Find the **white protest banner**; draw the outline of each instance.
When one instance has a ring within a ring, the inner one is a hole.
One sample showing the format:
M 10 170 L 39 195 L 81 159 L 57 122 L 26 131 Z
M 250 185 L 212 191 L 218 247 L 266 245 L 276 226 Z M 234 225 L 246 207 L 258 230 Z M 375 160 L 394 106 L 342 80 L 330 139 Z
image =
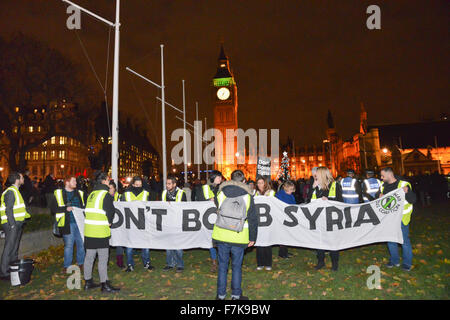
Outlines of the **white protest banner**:
M 401 221 L 405 197 L 403 189 L 397 189 L 379 199 L 363 204 L 346 204 L 341 202 L 318 200 L 306 205 L 288 205 L 273 197 L 259 196 L 255 197 L 255 208 L 259 219 L 256 246 L 284 245 L 329 250 L 339 250 L 379 242 L 392 242 L 403 243 L 401 228 Z M 212 244 L 211 234 L 216 217 L 216 210 L 213 201 L 197 202 L 168 202 L 154 201 L 147 202 L 135 201 L 133 202 L 115 202 L 116 212 L 111 229 L 110 245 L 134 248 L 171 249 L 210 248 Z M 83 210 L 75 208 L 74 214 L 82 235 L 84 221 Z

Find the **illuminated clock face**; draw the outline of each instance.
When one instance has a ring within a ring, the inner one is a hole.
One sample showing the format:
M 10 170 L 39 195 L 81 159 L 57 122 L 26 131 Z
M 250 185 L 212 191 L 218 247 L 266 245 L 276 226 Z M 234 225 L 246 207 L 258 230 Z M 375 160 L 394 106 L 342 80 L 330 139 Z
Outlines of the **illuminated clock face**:
M 221 88 L 217 91 L 217 97 L 221 100 L 225 100 L 229 98 L 230 96 L 230 92 L 228 88 L 223 87 Z

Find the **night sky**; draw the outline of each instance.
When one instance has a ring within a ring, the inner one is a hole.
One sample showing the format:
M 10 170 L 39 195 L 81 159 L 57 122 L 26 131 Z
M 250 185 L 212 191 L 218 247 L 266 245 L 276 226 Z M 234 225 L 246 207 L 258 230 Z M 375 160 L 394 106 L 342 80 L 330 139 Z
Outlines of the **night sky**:
M 121 0 L 120 112 L 135 115 L 141 120 L 155 125 L 152 140 L 159 150 L 161 110 L 155 99 L 158 90 L 127 72 L 124 67 L 130 67 L 159 83 L 160 79 L 160 43 L 165 44 L 165 62 L 166 96 L 168 101 L 178 106 L 182 105 L 181 78 L 186 80 L 188 120 L 193 121 L 195 114 L 195 101 L 199 101 L 199 113 L 202 118 L 207 117 L 209 127 L 213 126 L 213 113 L 211 96 L 211 82 L 216 70 L 221 41 L 230 60 L 238 87 L 239 113 L 239 128 L 280 128 L 281 139 L 292 136 L 296 145 L 319 143 L 325 136 L 327 109 L 332 111 L 338 132 L 346 139 L 359 130 L 359 113 L 361 100 L 365 104 L 370 124 L 414 122 L 424 118 L 438 118 L 441 112 L 449 112 L 449 1 L 301 1 L 273 0 L 217 1 Z M 0 5 L 0 36 L 9 38 L 13 32 L 19 31 L 43 41 L 58 49 L 81 65 L 102 99 L 102 91 L 83 53 L 75 32 L 66 28 L 66 4 L 58 0 L 1 0 Z M 83 14 L 79 34 L 87 49 L 102 82 L 104 82 L 108 36 L 108 26 Z M 74 0 L 78 4 L 112 21 L 115 13 L 115 0 Z M 381 7 L 381 30 L 368 30 L 366 26 L 366 7 L 375 3 Z M 168 138 L 173 129 L 183 126 L 181 122 L 175 119 L 176 112 L 166 108 Z M 110 73 L 108 86 L 112 88 L 113 33 L 112 32 Z M 109 102 L 112 103 L 112 93 L 108 92 Z

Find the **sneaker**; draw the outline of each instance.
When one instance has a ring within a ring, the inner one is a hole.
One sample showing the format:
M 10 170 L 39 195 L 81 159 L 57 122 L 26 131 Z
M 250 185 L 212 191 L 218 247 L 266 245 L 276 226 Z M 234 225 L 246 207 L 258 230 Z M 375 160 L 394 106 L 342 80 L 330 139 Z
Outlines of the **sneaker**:
M 263 266 L 259 266 L 255 269 L 258 270 L 262 270 L 265 268 Z
M 162 270 L 164 271 L 168 271 L 174 269 L 174 267 L 170 266 L 165 266 Z
M 144 269 L 153 270 L 154 268 L 149 262 L 144 265 Z
M 134 271 L 134 267 L 131 265 L 127 265 L 127 270 L 126 268 L 125 272 L 130 272 Z
M 177 273 L 179 273 L 183 272 L 184 268 L 180 267 L 177 267 L 176 270 Z
M 404 264 L 402 264 L 402 270 L 409 272 L 410 271 L 412 267 L 410 266 L 408 266 Z
M 242 296 L 242 294 L 239 298 L 233 297 L 232 296 L 231 300 L 248 300 L 250 299 L 246 296 Z
M 387 264 L 385 264 L 385 267 L 389 268 L 393 268 L 395 265 L 395 267 L 399 267 L 401 265 L 399 264 L 394 264 L 390 262 Z
M 216 296 L 216 300 L 219 300 L 224 301 L 225 300 L 225 296 L 224 298 L 220 298 L 217 294 Z
M 272 267 L 268 266 L 266 266 L 265 269 L 267 271 L 271 271 L 272 269 Z

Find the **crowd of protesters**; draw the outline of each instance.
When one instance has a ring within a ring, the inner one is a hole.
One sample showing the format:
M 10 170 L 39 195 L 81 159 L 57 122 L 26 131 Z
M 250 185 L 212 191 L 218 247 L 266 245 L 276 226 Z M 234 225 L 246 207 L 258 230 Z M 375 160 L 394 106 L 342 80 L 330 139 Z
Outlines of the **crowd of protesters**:
M 242 295 L 241 282 L 243 257 L 247 249 L 255 244 L 257 237 L 257 219 L 253 196 L 273 196 L 288 204 L 308 203 L 318 199 L 331 200 L 354 204 L 371 201 L 397 188 L 403 187 L 411 212 L 405 216 L 406 204 L 402 221 L 403 243 L 403 270 L 410 271 L 412 264 L 412 249 L 409 240 L 409 223 L 413 204 L 417 202 L 426 207 L 435 201 L 449 199 L 448 177 L 437 174 L 416 176 L 405 179 L 394 174 L 391 168 L 382 169 L 379 180 L 373 171 L 367 171 L 364 176 L 358 177 L 353 170 L 347 170 L 345 177 L 333 177 L 327 167 L 319 167 L 312 170 L 312 176 L 308 179 L 271 181 L 259 175 L 255 180 L 246 180 L 242 171 L 235 170 L 227 182 L 219 171 L 213 170 L 207 180 L 200 180 L 184 183 L 182 177 L 168 176 L 166 186 L 161 185 L 163 180 L 136 176 L 125 186 L 120 180 L 118 186 L 104 172 L 97 172 L 92 180 L 81 177 L 68 176 L 63 180 L 56 180 L 50 173 L 44 180 L 30 179 L 28 169 L 22 173 L 12 173 L 5 184 L 0 180 L 0 189 L 2 196 L 2 225 L 7 237 L 2 262 L 1 279 L 6 277 L 8 263 L 18 258 L 18 241 L 13 226 L 23 227 L 23 219 L 14 221 L 16 214 L 15 208 L 23 202 L 23 206 L 47 206 L 55 216 L 58 227 L 64 239 L 64 271 L 71 265 L 75 246 L 77 264 L 84 268 L 85 290 L 100 287 L 102 291 L 116 292 L 121 289 L 112 286 L 107 275 L 107 263 L 109 256 L 110 225 L 114 216 L 114 201 L 213 201 L 218 208 L 224 207 L 227 199 L 247 198 L 246 228 L 244 233 L 222 229 L 216 221 L 212 236 L 213 240 L 210 250 L 211 272 L 218 272 L 218 284 L 217 299 L 225 299 L 228 266 L 230 255 L 232 262 L 232 299 L 249 299 Z M 134 271 L 133 248 L 116 247 L 116 265 L 128 272 Z M 167 250 L 165 271 L 184 272 L 183 250 Z M 272 267 L 272 247 L 256 247 L 257 269 L 270 271 Z M 74 206 L 85 209 L 86 221 L 83 241 L 72 212 Z M 390 258 L 387 268 L 399 266 L 398 244 L 388 243 Z M 150 249 L 141 249 L 144 268 L 150 270 L 154 269 L 150 261 Z M 93 264 L 97 256 L 101 284 L 95 284 L 92 279 Z M 325 250 L 317 250 L 317 271 L 325 266 Z M 338 270 L 339 251 L 329 251 L 334 272 Z M 279 245 L 279 258 L 287 259 L 291 256 L 287 247 Z M 126 267 L 123 257 L 126 252 Z M 98 216 L 100 210 L 106 214 Z M 88 221 L 95 222 L 90 226 Z

